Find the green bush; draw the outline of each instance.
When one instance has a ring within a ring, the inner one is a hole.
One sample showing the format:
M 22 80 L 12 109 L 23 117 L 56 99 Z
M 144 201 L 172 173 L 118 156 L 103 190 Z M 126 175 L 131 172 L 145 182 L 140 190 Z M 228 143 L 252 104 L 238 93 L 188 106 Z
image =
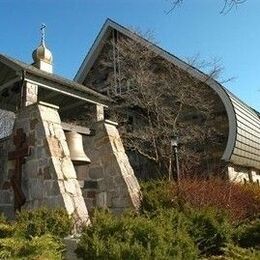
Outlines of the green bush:
M 152 213 L 156 212 L 157 210 L 162 209 L 172 208 L 173 204 L 173 193 L 171 192 L 173 185 L 171 182 L 165 181 L 149 181 L 145 182 L 142 182 L 141 185 L 142 197 L 141 212 Z
M 168 213 L 164 216 L 161 212 L 157 218 L 151 218 L 131 213 L 116 217 L 107 212 L 100 211 L 96 211 L 92 222 L 92 226 L 87 227 L 83 233 L 77 249 L 76 251 L 78 256 L 84 259 L 197 259 L 198 253 L 196 246 L 185 230 L 179 225 L 173 224 L 172 220 L 178 218 L 178 213 L 174 212 Z
M 0 223 L 0 239 L 3 238 L 9 237 L 13 235 L 14 231 L 15 230 L 14 225 L 11 225 L 7 223 Z
M 12 236 L 12 235 L 14 232 L 14 225 L 12 225 L 6 221 L 6 220 L 3 215 L 2 217 L 0 214 L 0 238 L 4 238 Z
M 233 260 L 255 260 L 260 259 L 260 251 L 252 249 L 245 249 L 238 246 L 232 244 L 228 244 L 223 250 L 224 253 L 222 257 L 218 258 L 213 258 L 215 257 L 209 258 L 213 260 L 214 259 Z
M 54 259 L 52 260 L 58 259 L 62 259 L 62 254 L 64 250 L 62 243 L 51 235 L 46 234 L 46 235 L 39 237 L 35 237 L 30 240 L 20 237 L 16 237 L 0 239 L 0 259 Z
M 158 211 L 166 218 L 167 212 L 171 212 L 171 216 L 168 216 L 168 220 L 172 223 L 174 231 L 176 228 L 176 223 L 183 226 L 181 230 L 187 230 L 194 241 L 198 246 L 201 253 L 206 255 L 215 254 L 221 254 L 221 249 L 226 243 L 230 242 L 232 234 L 232 227 L 226 214 L 220 209 L 216 209 L 211 207 L 205 208 L 198 208 L 188 203 L 185 203 L 182 198 L 183 194 L 179 193 L 179 198 L 177 197 L 175 184 L 167 181 L 149 181 L 142 184 L 142 192 L 143 196 L 142 207 L 142 212 L 149 213 L 149 215 L 158 218 Z M 173 210 L 179 214 L 172 214 Z M 183 192 L 181 188 L 179 192 Z
M 64 237 L 71 233 L 72 225 L 72 221 L 69 217 L 67 213 L 64 209 L 54 209 L 41 208 L 37 209 L 26 211 L 25 210 L 20 212 L 17 217 L 17 221 L 16 228 L 18 234 L 27 238 L 43 235 L 47 233 L 60 237 Z
M 227 243 L 231 242 L 232 235 L 233 229 L 227 218 L 225 214 L 222 214 L 211 208 L 201 210 L 191 210 L 188 216 L 191 222 L 189 228 L 189 232 L 197 245 L 202 255 L 218 255 L 222 253 L 222 247 Z
M 260 218 L 253 220 L 238 226 L 236 229 L 236 233 L 234 235 L 234 239 L 239 246 L 247 248 L 249 247 L 253 247 L 259 249 L 260 251 Z

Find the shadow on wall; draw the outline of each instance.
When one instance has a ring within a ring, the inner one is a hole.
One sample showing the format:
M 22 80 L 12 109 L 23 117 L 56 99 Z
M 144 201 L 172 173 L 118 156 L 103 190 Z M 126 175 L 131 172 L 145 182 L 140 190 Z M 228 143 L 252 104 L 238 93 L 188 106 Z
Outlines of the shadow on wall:
M 4 138 L 10 135 L 11 135 L 14 123 L 15 117 L 15 113 L 0 109 L 0 139 Z

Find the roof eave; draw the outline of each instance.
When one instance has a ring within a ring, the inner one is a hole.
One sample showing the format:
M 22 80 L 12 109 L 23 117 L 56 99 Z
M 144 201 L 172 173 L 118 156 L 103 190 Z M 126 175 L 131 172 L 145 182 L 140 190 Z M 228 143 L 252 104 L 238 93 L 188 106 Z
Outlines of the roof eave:
M 101 105 L 105 107 L 107 107 L 110 101 L 110 99 L 100 94 L 93 91 L 95 93 L 92 93 L 92 91 L 88 89 L 83 89 L 75 88 L 75 86 L 72 87 L 68 84 L 64 84 L 58 81 L 55 81 L 46 77 L 42 77 L 33 73 L 27 72 L 26 74 L 25 81 L 32 82 L 30 83 L 36 84 L 41 87 L 44 88 L 48 89 L 52 91 L 58 92 L 62 94 L 76 98 L 80 100 L 83 100 L 89 103 Z
M 114 28 L 114 24 L 115 24 L 112 20 L 108 19 L 107 19 L 105 23 L 104 23 L 95 40 L 84 59 L 81 65 L 74 78 L 74 81 L 78 82 L 81 84 L 83 83 L 84 79 L 88 72 L 102 48 L 107 36 L 108 36 L 111 29 Z

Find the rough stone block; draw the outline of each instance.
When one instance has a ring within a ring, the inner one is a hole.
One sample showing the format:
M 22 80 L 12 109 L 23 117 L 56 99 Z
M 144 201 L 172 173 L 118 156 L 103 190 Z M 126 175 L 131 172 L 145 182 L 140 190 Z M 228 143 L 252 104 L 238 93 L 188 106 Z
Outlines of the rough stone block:
M 3 190 L 7 190 L 11 189 L 11 185 L 10 181 L 4 181 L 2 187 Z
M 109 207 L 107 205 L 107 192 L 99 192 L 101 193 L 97 193 L 96 198 L 96 206 L 100 208 L 105 208 Z
M 51 153 L 53 157 L 60 158 L 64 157 L 63 149 L 62 148 L 58 139 L 54 137 L 49 137 L 47 138 L 48 144 L 48 145 L 50 148 Z
M 11 204 L 12 202 L 12 198 L 11 194 L 9 190 L 3 190 L 1 191 L 0 189 L 0 204 Z
M 43 182 L 41 179 L 37 178 L 29 178 L 27 181 L 28 185 L 28 189 L 29 197 L 30 200 L 37 199 L 42 199 L 44 197 Z
M 43 170 L 43 176 L 44 180 L 47 180 L 52 179 L 52 176 L 51 176 L 49 167 L 45 167 Z
M 94 191 L 87 191 L 87 198 L 96 198 L 96 192 Z
M 54 196 L 59 195 L 61 193 L 59 184 L 57 180 L 45 180 L 43 184 L 43 189 L 44 187 L 45 196 L 43 197 Z
M 78 182 L 81 189 L 84 187 L 84 180 L 79 180 Z
M 70 194 L 74 194 L 75 195 L 80 193 L 81 194 L 79 185 L 77 181 L 78 180 L 71 179 L 67 179 L 69 180 L 64 180 L 65 191 Z
M 45 148 L 42 146 L 40 146 L 36 148 L 36 152 L 37 158 L 42 158 L 46 157 Z
M 89 177 L 92 179 L 99 179 L 104 177 L 103 168 L 101 167 L 96 167 L 94 168 L 90 168 L 89 171 Z
M 91 198 L 84 197 L 84 201 L 87 207 L 88 211 L 91 211 L 96 206 L 95 201 L 95 199 Z
M 30 129 L 33 130 L 35 129 L 35 127 L 38 123 L 39 122 L 37 118 L 35 118 L 31 120 L 30 123 Z
M 65 156 L 70 157 L 70 152 L 68 146 L 67 141 L 63 139 L 59 139 L 60 141 L 60 147 L 62 148 L 64 155 Z
M 45 131 L 42 125 L 43 124 L 37 124 L 35 128 L 36 136 L 37 139 L 43 139 L 45 136 Z
M 106 183 L 104 179 L 100 179 L 97 181 L 98 185 L 98 191 L 102 192 L 103 191 L 107 190 L 107 188 Z
M 55 124 L 54 127 L 54 133 L 57 139 L 58 138 L 60 140 L 66 140 L 66 138 L 63 130 L 59 125 Z
M 125 208 L 129 207 L 129 200 L 128 198 L 124 198 L 116 197 L 118 198 L 113 198 L 112 201 L 112 206 L 116 208 Z
M 36 159 L 32 159 L 34 160 L 28 160 L 24 166 L 23 169 L 24 169 L 24 173 L 29 177 L 36 177 L 39 171 L 38 160 Z
M 84 189 L 97 189 L 98 188 L 98 184 L 97 181 L 84 181 Z
M 77 179 L 80 180 L 85 180 L 89 178 L 89 169 L 88 167 L 90 166 L 74 166 L 74 167 L 76 171 Z
M 56 208 L 65 207 L 64 199 L 60 194 L 56 196 L 47 197 L 49 198 L 45 199 L 44 204 L 49 207 L 52 208 Z M 69 211 L 68 214 L 70 214 Z
M 49 160 L 46 156 L 46 158 L 40 158 L 38 159 L 39 167 L 42 167 L 40 168 L 44 167 L 48 167 L 49 165 Z
M 1 205 L 0 203 L 0 211 L 7 219 L 11 219 L 10 220 L 15 218 L 15 214 L 13 205 Z
M 76 254 L 75 251 L 77 247 L 77 243 L 79 242 L 79 239 L 74 238 L 70 237 L 65 237 L 63 240 L 66 247 L 65 258 L 66 259 L 73 260 L 77 260 L 79 259 Z
M 75 179 L 77 178 L 75 169 L 74 169 L 72 161 L 68 157 L 67 159 L 66 157 L 61 160 L 60 159 L 61 167 L 61 171 L 62 171 L 65 178 L 66 179 Z
M 28 139 L 28 143 L 30 146 L 34 146 L 36 142 L 35 135 L 34 131 L 33 133 L 32 131 L 29 135 Z

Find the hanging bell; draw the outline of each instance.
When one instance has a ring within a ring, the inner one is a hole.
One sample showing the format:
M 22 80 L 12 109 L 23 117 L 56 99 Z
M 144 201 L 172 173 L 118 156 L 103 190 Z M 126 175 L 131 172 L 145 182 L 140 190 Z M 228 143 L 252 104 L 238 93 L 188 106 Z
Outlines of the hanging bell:
M 83 148 L 83 144 L 82 135 L 74 131 L 68 131 L 70 132 L 65 132 L 65 134 L 69 149 L 72 162 L 76 165 L 81 165 L 88 164 L 91 162 L 90 160 L 85 153 Z

